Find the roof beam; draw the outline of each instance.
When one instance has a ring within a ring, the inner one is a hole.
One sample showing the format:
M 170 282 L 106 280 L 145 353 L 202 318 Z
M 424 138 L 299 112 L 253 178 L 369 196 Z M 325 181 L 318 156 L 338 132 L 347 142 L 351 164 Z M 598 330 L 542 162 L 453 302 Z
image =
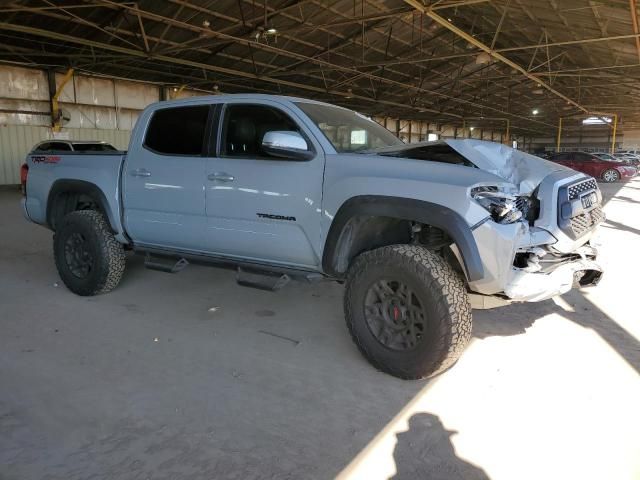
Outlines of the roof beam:
M 588 114 L 588 109 L 579 104 L 574 100 L 555 89 L 535 74 L 530 73 L 518 64 L 509 59 L 500 53 L 493 50 L 487 45 L 477 39 L 454 25 L 446 19 L 442 17 L 429 8 L 424 6 L 419 0 L 404 0 L 404 1 L 454 33 L 468 42 L 486 52 L 497 60 L 516 70 L 533 82 L 535 82 L 555 95 L 573 105 L 582 111 Z
M 221 73 L 241 78 L 246 78 L 318 93 L 327 93 L 339 97 L 347 97 L 416 111 L 426 111 L 445 116 L 461 118 L 460 115 L 447 111 L 441 111 L 422 106 L 418 107 L 403 103 L 373 98 L 353 93 L 346 93 L 332 89 L 328 89 L 305 83 L 300 83 L 271 77 L 220 66 L 179 58 L 162 55 L 153 55 L 151 59 L 167 63 L 171 63 L 188 67 Z M 0 22 L 0 30 L 16 31 L 29 34 L 92 47 L 130 55 L 139 58 L 149 60 L 149 55 L 144 51 L 90 40 L 28 26 Z M 367 73 L 364 76 L 421 93 L 451 99 L 455 102 L 487 111 L 491 111 L 516 118 L 521 118 L 519 115 L 504 111 L 489 105 L 484 105 L 468 100 L 422 88 L 414 85 L 406 84 Z M 529 120 L 540 125 L 553 126 L 548 123 L 540 120 Z M 357 74 L 362 73 L 345 67 L 345 71 Z M 328 62 L 316 60 L 313 62 L 334 66 Z M 292 52 L 286 52 L 292 55 Z
M 343 92 L 326 89 L 307 84 L 303 84 L 242 71 L 214 65 L 201 63 L 185 59 L 158 55 L 154 55 L 154 59 L 159 61 L 222 73 L 238 77 L 252 79 L 279 85 L 283 85 L 304 90 L 330 94 L 343 97 L 347 95 Z M 0 22 L 0 30 L 9 30 L 42 36 L 67 42 L 85 45 L 130 55 L 135 57 L 147 59 L 149 54 L 142 51 L 99 42 L 27 26 L 11 24 Z M 375 103 L 379 103 L 406 109 L 419 110 L 409 105 L 385 100 L 375 99 L 351 93 L 349 97 Z M 431 110 L 435 113 L 460 118 L 455 114 Z

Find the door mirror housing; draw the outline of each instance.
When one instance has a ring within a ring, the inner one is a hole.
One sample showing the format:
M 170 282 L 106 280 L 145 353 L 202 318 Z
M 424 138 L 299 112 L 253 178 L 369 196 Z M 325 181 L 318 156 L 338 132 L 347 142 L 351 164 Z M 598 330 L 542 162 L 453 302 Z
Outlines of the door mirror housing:
M 265 133 L 261 144 L 263 151 L 272 156 L 292 160 L 309 160 L 314 156 L 314 152 L 310 150 L 307 142 L 300 133 L 293 131 L 269 131 Z

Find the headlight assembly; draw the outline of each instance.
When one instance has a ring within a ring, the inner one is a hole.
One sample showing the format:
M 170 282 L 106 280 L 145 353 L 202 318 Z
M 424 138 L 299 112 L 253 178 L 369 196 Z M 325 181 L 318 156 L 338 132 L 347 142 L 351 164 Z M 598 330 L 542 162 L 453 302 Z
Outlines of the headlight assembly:
M 471 197 L 489 212 L 493 220 L 502 224 L 509 224 L 517 222 L 522 218 L 523 214 L 518 208 L 515 196 L 508 193 L 499 191 L 496 187 L 478 187 L 471 190 Z

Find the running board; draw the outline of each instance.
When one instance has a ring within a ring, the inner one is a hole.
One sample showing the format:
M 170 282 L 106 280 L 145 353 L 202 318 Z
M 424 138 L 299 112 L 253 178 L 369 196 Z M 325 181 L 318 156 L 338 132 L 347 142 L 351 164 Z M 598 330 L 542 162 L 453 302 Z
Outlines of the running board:
M 153 259 L 150 253 L 146 253 L 145 258 L 144 266 L 148 269 L 155 270 L 167 273 L 177 273 L 181 271 L 189 265 L 189 262 L 185 258 L 181 258 L 174 262 L 170 263 L 159 261 L 159 258 Z
M 288 284 L 291 278 L 286 274 L 266 271 L 255 269 L 250 269 L 246 267 L 238 267 L 237 272 L 237 282 L 239 285 L 268 291 L 276 291 Z

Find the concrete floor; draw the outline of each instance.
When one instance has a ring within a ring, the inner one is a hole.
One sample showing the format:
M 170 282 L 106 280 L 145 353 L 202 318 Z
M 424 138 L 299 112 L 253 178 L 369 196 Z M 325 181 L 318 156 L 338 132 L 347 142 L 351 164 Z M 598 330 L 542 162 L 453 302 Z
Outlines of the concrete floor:
M 57 276 L 51 253 L 51 232 L 22 220 L 18 193 L 0 192 L 0 479 L 202 479 L 304 478 L 489 479 L 640 479 L 640 330 L 637 304 L 640 239 L 640 179 L 625 186 L 606 186 L 608 222 L 601 229 L 602 261 L 608 270 L 599 288 L 571 293 L 552 301 L 475 312 L 474 339 L 456 367 L 433 381 L 404 382 L 373 370 L 352 345 L 342 317 L 342 286 L 294 284 L 275 294 L 236 286 L 233 272 L 193 265 L 176 276 L 143 269 L 141 257 L 130 258 L 122 285 L 108 295 L 84 299 L 68 292 Z

